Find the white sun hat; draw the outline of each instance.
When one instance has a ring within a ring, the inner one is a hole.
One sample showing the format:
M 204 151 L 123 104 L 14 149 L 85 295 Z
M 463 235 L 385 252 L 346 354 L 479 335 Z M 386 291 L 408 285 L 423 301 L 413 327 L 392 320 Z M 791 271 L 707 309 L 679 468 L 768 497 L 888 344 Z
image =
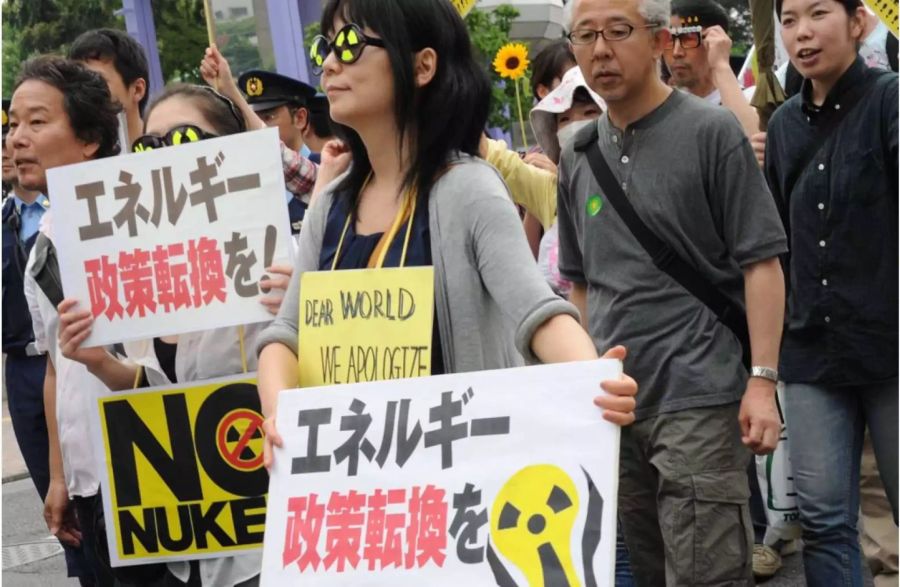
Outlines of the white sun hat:
M 557 136 L 557 114 L 564 112 L 572 107 L 573 99 L 576 89 L 583 88 L 603 112 L 607 109 L 604 100 L 588 86 L 578 66 L 574 66 L 564 74 L 560 84 L 540 101 L 530 112 L 530 120 L 535 137 L 547 156 L 554 161 L 558 161 L 560 153 L 560 147 Z

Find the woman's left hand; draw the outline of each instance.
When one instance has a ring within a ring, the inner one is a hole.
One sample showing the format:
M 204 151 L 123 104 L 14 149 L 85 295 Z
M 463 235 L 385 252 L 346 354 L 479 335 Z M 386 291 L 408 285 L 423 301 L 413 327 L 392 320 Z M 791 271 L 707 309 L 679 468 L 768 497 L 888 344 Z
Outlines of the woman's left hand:
M 635 418 L 634 412 L 636 405 L 635 397 L 638 389 L 636 381 L 631 377 L 623 373 L 620 379 L 603 381 L 599 386 L 608 393 L 594 397 L 594 404 L 603 410 L 604 419 L 621 426 L 627 426 L 634 422 Z M 601 358 L 624 360 L 627 354 L 625 346 L 618 345 L 608 350 Z
M 274 289 L 281 290 L 281 295 L 268 295 L 259 300 L 271 314 L 277 315 L 283 300 L 284 294 L 288 287 L 292 274 L 293 268 L 287 265 L 274 265 L 266 269 L 266 275 L 264 279 L 261 279 L 259 284 L 262 292 L 268 294 Z

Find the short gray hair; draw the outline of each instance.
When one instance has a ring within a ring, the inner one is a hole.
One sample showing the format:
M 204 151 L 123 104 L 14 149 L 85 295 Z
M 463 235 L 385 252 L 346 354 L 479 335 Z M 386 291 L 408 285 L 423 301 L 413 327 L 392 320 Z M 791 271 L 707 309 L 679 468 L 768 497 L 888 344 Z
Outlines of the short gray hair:
M 649 23 L 656 23 L 657 25 L 653 30 L 658 30 L 669 27 L 671 12 L 671 0 L 639 0 L 639 11 L 643 18 Z M 574 24 L 573 19 L 574 6 L 578 0 L 568 0 L 563 8 L 563 21 L 566 32 L 570 32 Z
M 648 23 L 654 23 L 658 25 L 653 28 L 654 31 L 669 27 L 671 12 L 671 0 L 640 0 L 639 9 L 640 13 Z

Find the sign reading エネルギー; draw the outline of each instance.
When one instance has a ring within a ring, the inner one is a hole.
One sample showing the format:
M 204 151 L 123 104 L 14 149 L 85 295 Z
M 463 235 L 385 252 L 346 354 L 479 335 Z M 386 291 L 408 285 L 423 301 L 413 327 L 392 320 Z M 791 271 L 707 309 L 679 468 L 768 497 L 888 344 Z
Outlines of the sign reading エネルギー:
M 431 373 L 431 354 L 433 331 L 434 293 L 434 269 L 430 267 L 397 268 L 308 272 L 301 277 L 300 322 L 298 346 L 300 387 L 308 387 L 427 376 Z
M 53 202 L 53 234 L 65 296 L 79 300 L 83 309 L 90 309 L 95 319 L 90 337 L 83 343 L 89 346 L 271 320 L 271 316 L 258 299 L 265 294 L 258 284 L 269 265 L 290 263 L 290 232 L 277 130 L 269 129 L 222 138 L 183 143 L 179 145 L 48 170 L 48 190 Z
M 619 428 L 603 420 L 593 401 L 602 380 L 618 378 L 622 370 L 619 361 L 597 361 L 287 391 L 280 393 L 276 422 L 285 446 L 276 450 L 271 478 L 261 584 L 268 586 L 409 585 L 604 586 L 613 584 L 619 440 Z
M 254 374 L 131 393 L 119 393 L 99 399 L 99 422 L 95 422 L 95 446 L 98 451 L 110 556 L 113 567 L 140 563 L 205 558 L 259 549 L 262 542 L 266 515 L 267 472 L 263 466 L 263 423 Z

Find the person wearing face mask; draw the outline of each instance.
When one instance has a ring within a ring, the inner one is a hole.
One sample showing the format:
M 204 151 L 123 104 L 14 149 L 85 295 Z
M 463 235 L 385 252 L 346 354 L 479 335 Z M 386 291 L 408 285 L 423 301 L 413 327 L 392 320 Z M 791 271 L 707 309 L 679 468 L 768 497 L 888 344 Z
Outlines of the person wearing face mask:
M 558 163 L 562 147 L 570 142 L 579 131 L 589 125 L 601 115 L 604 109 L 604 102 L 586 83 L 579 68 L 575 65 L 565 73 L 559 85 L 543 99 L 531 112 L 531 121 L 535 136 L 545 153 L 554 163 Z M 571 283 L 560 276 L 558 265 L 558 251 L 559 239 L 554 207 L 554 216 L 552 225 L 546 232 L 541 240 L 538 258 L 539 269 L 556 292 L 566 296 L 571 289 Z M 554 199 L 556 193 L 554 184 Z
M 545 96 L 531 112 L 531 122 L 539 144 L 545 154 L 554 165 L 558 162 L 561 142 L 570 140 L 584 124 L 600 116 L 604 108 L 603 99 L 589 91 L 578 68 L 574 67 L 566 71 L 557 87 Z M 483 135 L 480 145 L 480 155 L 497 168 L 510 190 L 514 202 L 520 205 L 539 221 L 545 232 L 550 230 L 556 219 L 556 174 L 529 164 L 513 151 L 509 150 L 503 141 L 490 139 Z

